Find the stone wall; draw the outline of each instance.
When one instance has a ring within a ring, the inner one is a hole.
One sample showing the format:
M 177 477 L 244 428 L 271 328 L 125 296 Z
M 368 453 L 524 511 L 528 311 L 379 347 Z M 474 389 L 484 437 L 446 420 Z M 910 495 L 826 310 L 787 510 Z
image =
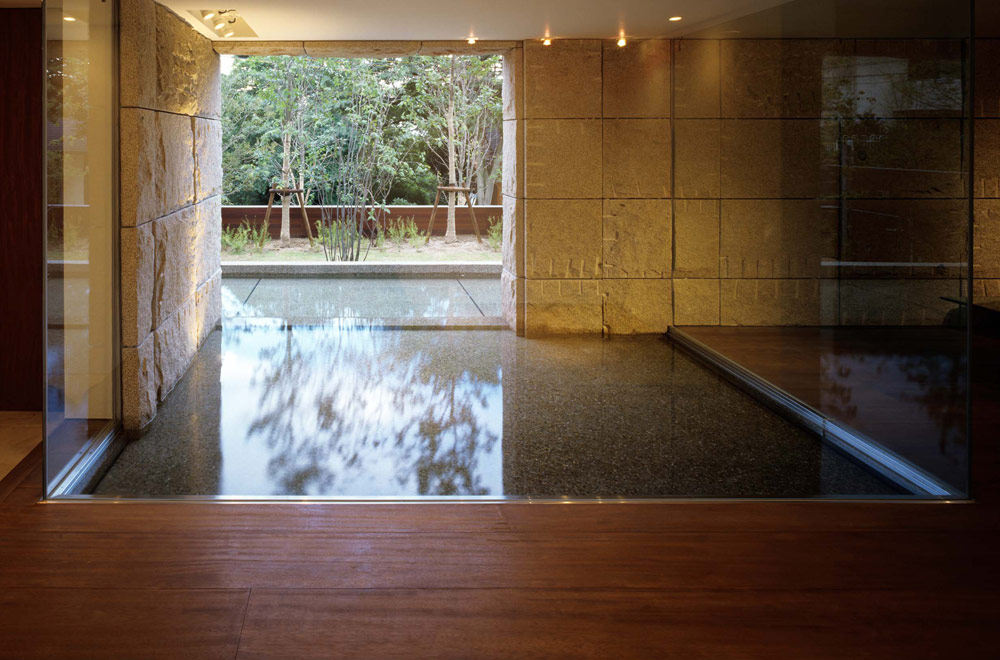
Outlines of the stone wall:
M 636 41 L 623 50 L 609 40 L 557 40 L 547 47 L 531 40 L 505 57 L 504 148 L 504 311 L 513 328 L 529 336 L 568 333 L 621 334 L 665 331 L 670 322 L 670 41 L 663 40 Z
M 975 59 L 976 65 L 974 115 L 975 119 L 974 182 L 975 205 L 973 243 L 973 299 L 1000 298 L 1000 81 L 996 73 L 1000 67 L 1000 4 L 976 2 L 976 30 Z
M 157 408 L 185 372 L 196 351 L 220 319 L 221 306 L 220 234 L 221 230 L 221 107 L 219 59 L 210 42 L 169 10 L 149 0 L 122 0 L 120 11 L 121 312 L 123 415 L 126 430 L 140 429 L 155 416 Z
M 959 295 L 967 239 L 966 200 L 963 182 L 962 47 L 960 40 L 682 40 L 675 43 L 674 322 L 678 325 L 902 325 L 941 324 L 954 305 L 940 298 Z

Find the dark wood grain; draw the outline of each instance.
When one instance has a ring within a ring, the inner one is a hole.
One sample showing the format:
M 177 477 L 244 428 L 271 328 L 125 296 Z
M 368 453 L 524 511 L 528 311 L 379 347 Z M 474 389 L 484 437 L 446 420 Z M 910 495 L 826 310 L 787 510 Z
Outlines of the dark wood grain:
M 42 207 L 43 201 L 42 170 L 42 14 L 40 9 L 0 9 L 0 90 L 0 171 L 0 188 L 3 192 L 4 218 L 0 225 L 0 243 L 3 253 L 0 263 L 0 313 L 3 317 L 0 330 L 0 410 L 42 410 L 43 341 L 43 233 Z
M 212 660 L 235 657 L 248 596 L 247 590 L 194 590 L 113 588 L 96 590 L 48 588 L 44 589 L 0 589 L 0 658 L 13 660 L 99 658 Z
M 992 657 L 995 635 L 984 635 L 997 613 L 997 600 L 984 591 L 939 593 L 932 602 L 919 590 L 758 591 L 701 589 L 693 591 L 553 590 L 451 590 L 325 591 L 253 590 L 239 654 L 241 660 L 282 659 L 293 649 L 295 658 L 507 658 L 521 660 L 532 658 L 664 658 L 691 659 L 706 658 L 844 660 L 900 658 L 944 659 Z

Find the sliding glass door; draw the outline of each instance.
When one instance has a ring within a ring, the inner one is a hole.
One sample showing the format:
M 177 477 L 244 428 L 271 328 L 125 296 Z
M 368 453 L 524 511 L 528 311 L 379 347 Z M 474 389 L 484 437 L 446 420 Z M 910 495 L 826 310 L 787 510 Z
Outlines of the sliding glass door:
M 117 98 L 114 75 L 116 46 L 115 3 L 105 0 L 49 0 L 45 6 L 46 36 L 46 239 L 46 494 L 50 495 L 79 489 L 87 461 L 116 429 L 118 413 L 115 271 L 116 251 L 116 152 Z

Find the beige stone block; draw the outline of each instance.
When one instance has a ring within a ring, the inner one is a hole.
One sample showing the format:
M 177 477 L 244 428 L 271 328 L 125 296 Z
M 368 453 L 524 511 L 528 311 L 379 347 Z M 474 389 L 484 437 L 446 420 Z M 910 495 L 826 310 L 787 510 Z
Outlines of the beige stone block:
M 975 124 L 974 168 L 975 180 L 974 193 L 977 198 L 1000 198 L 1000 119 L 976 119 Z
M 503 267 L 518 277 L 525 277 L 525 232 L 524 201 L 504 194 L 502 202 L 503 208 L 502 261 Z
M 422 41 L 418 54 L 422 56 L 473 55 L 482 55 L 501 54 L 519 45 L 518 41 L 479 40 L 470 45 L 466 40 L 449 40 L 445 41 Z
M 723 198 L 815 198 L 835 195 L 837 191 L 838 173 L 836 167 L 836 122 L 789 120 L 723 120 L 721 138 L 721 190 Z
M 836 277 L 836 268 L 821 264 L 837 260 L 838 208 L 816 200 L 723 200 L 721 208 L 720 270 L 721 278 L 783 278 Z
M 525 336 L 532 337 L 566 334 L 601 334 L 603 325 L 603 302 L 599 280 L 529 280 L 525 281 L 526 306 L 525 315 Z
M 720 202 L 716 200 L 675 200 L 674 205 L 674 257 L 673 272 L 675 278 L 719 278 L 720 233 Z
M 221 54 L 243 56 L 299 56 L 308 54 L 303 41 L 266 41 L 216 40 L 211 43 L 216 53 Z M 309 42 L 313 43 L 324 44 L 329 42 Z
M 221 268 L 221 235 L 222 231 L 221 206 L 221 196 L 215 196 L 199 203 L 196 207 L 196 223 L 192 230 L 191 249 L 195 259 L 195 282 L 200 285 L 212 277 Z
M 842 53 L 842 41 L 827 39 L 818 40 L 798 39 L 739 39 L 721 41 L 721 109 L 723 118 L 819 118 L 823 111 L 825 58 Z
M 199 201 L 222 193 L 222 181 L 223 177 L 222 160 L 222 140 L 221 121 L 196 117 L 192 121 L 195 150 L 194 157 L 194 170 L 195 200 Z
M 158 328 L 180 307 L 189 300 L 197 287 L 200 256 L 200 231 L 197 209 L 192 206 L 155 221 L 152 226 L 155 245 L 154 284 L 153 293 L 153 327 Z
M 1000 68 L 1000 39 L 975 39 L 975 90 L 974 94 L 975 112 L 975 117 L 1000 117 L 1000 82 L 996 73 Z
M 604 296 L 604 332 L 609 335 L 665 333 L 671 323 L 672 312 L 671 305 L 671 284 L 669 279 L 615 279 L 602 281 L 601 286 Z
M 602 128 L 600 120 L 526 120 L 525 125 L 526 132 L 525 171 L 526 176 L 525 195 L 530 198 L 602 198 Z
M 975 203 L 975 221 L 973 233 L 973 278 L 1000 278 L 1000 200 L 980 200 Z
M 195 319 L 195 325 L 198 348 L 202 345 L 208 336 L 218 325 L 221 319 L 222 304 L 221 299 L 221 269 L 219 269 L 195 291 L 194 299 Z
M 190 25 L 167 8 L 157 4 L 155 45 L 156 65 L 156 109 L 183 114 L 217 118 L 221 116 L 221 76 L 219 55 L 213 49 L 212 41 L 199 34 Z M 147 44 L 142 56 L 147 57 L 151 44 Z
M 963 199 L 953 200 L 922 199 L 918 200 L 845 200 L 844 224 L 842 228 L 843 240 L 840 253 L 842 261 L 852 264 L 840 268 L 840 277 L 887 278 L 919 277 L 924 278 L 958 278 L 964 270 L 959 264 L 964 263 L 968 248 L 968 201 Z
M 193 135 L 190 117 L 140 109 L 121 109 L 120 120 L 121 127 L 120 136 L 121 215 L 122 226 L 135 226 L 166 215 L 192 202 L 194 195 Z
M 881 325 L 892 326 L 941 325 L 950 311 L 955 310 L 955 304 L 941 299 L 945 296 L 956 297 L 961 293 L 959 280 L 923 280 L 917 279 L 895 280 L 873 280 L 851 279 L 840 281 L 840 322 L 844 325 Z
M 837 281 L 816 279 L 728 279 L 720 281 L 720 304 L 721 326 L 770 326 L 775 325 L 808 326 L 835 324 L 837 319 Z
M 600 277 L 601 271 L 602 237 L 602 205 L 600 200 L 526 200 L 525 205 L 526 270 L 527 278 L 546 279 L 566 278 L 589 279 Z
M 671 209 L 669 200 L 603 200 L 603 254 L 602 273 L 604 278 L 669 278 L 671 270 Z
M 121 353 L 121 375 L 123 424 L 126 430 L 140 430 L 155 416 L 157 409 L 157 384 L 155 362 L 155 338 L 150 334 L 139 346 L 123 347 Z
M 716 40 L 675 40 L 674 59 L 674 116 L 680 118 L 720 118 L 720 42 Z
M 523 48 L 518 47 L 506 51 L 503 56 L 502 71 L 502 115 L 504 120 L 524 119 L 524 55 Z
M 530 119 L 600 118 L 602 111 L 602 83 L 601 60 L 602 46 L 600 40 L 559 39 L 546 46 L 537 40 L 524 42 L 525 98 L 525 116 Z
M 663 39 L 631 40 L 625 48 L 618 47 L 614 40 L 603 41 L 603 118 L 670 118 L 670 71 L 671 41 Z
M 130 227 L 122 228 L 120 238 L 121 290 L 122 342 L 124 346 L 136 346 L 146 339 L 152 329 L 152 317 L 154 282 L 155 247 L 151 222 L 134 228 Z
M 512 330 L 519 336 L 524 336 L 525 320 L 525 279 L 517 277 L 505 268 L 501 273 L 501 312 L 504 319 Z
M 859 119 L 841 121 L 841 141 L 844 150 L 842 175 L 847 196 L 861 198 L 960 198 L 966 196 L 963 171 L 964 137 L 962 119 L 925 119 L 881 120 Z
M 153 108 L 157 107 L 157 58 L 151 55 L 150 51 L 156 44 L 156 3 L 151 0 L 121 0 L 119 8 L 119 94 L 120 102 L 123 107 L 134 107 Z
M 721 121 L 714 119 L 694 119 L 680 120 L 674 119 L 674 196 L 678 198 L 718 198 L 721 193 Z
M 157 328 L 153 335 L 155 342 L 155 363 L 158 401 L 162 402 L 185 373 L 196 353 L 199 345 L 199 328 L 194 295 L 192 295 Z
M 502 191 L 504 195 L 521 198 L 525 197 L 525 122 L 521 120 L 503 120 Z
M 681 326 L 712 326 L 720 324 L 720 279 L 673 279 L 673 307 L 674 325 Z
M 603 188 L 605 198 L 670 198 L 670 121 L 665 119 L 613 119 L 604 121 L 603 142 Z
M 421 46 L 421 41 L 360 41 L 343 40 L 339 41 L 307 41 L 302 44 L 306 54 L 315 57 L 363 58 L 368 57 L 405 57 L 418 54 Z
M 987 300 L 991 300 L 1000 298 L 1000 279 L 977 279 L 973 280 L 973 291 L 972 300 L 975 302 L 981 302 Z

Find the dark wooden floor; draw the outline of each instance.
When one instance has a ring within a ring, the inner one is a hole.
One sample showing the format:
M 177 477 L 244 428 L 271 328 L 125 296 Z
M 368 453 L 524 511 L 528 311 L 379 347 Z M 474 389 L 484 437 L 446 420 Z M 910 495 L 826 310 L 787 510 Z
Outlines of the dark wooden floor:
M 797 502 L 636 504 L 433 504 L 399 505 L 148 503 L 107 504 L 35 503 L 41 493 L 38 451 L 0 486 L 0 658 L 145 658 L 853 658 L 996 658 L 998 518 L 989 504 L 898 504 Z

